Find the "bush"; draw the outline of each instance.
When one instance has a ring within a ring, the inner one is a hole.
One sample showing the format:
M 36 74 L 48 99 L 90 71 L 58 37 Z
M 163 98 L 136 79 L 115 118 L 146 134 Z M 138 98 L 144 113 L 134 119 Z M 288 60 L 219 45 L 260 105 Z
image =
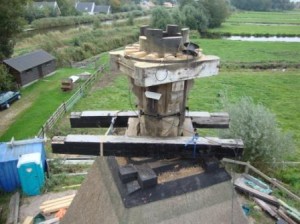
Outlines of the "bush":
M 293 152 L 294 148 L 294 143 L 290 134 L 286 134 L 281 132 L 277 125 L 274 114 L 273 114 L 261 104 L 256 105 L 251 98 L 243 97 L 240 101 L 235 104 L 231 104 L 225 103 L 226 110 L 228 111 L 230 118 L 230 126 L 229 130 L 221 131 L 220 136 L 228 138 L 239 138 L 243 140 L 244 144 L 243 161 L 249 161 L 257 167 L 263 169 L 274 166 L 279 163 L 272 163 L 281 161 Z
M 169 13 L 165 8 L 161 7 L 157 7 L 152 11 L 151 18 L 151 27 L 154 28 L 162 29 L 164 30 L 168 24 L 170 24 L 172 21 L 171 17 Z
M 0 64 L 0 91 L 3 91 L 12 90 L 14 85 L 13 84 L 13 78 L 8 72 L 8 71 L 5 66 Z

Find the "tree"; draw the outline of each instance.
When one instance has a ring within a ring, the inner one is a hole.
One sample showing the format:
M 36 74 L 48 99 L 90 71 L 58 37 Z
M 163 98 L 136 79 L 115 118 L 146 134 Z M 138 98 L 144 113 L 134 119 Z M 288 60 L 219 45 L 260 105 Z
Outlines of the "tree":
M 8 72 L 5 66 L 0 64 L 0 91 L 4 91 L 11 90 L 13 86 L 13 78 Z
M 230 11 L 228 2 L 225 0 L 203 0 L 200 2 L 206 10 L 207 10 L 209 22 L 209 27 L 212 28 L 221 26 L 222 21 L 223 23 L 230 14 Z
M 109 5 L 111 5 L 112 9 L 113 12 L 117 12 L 120 11 L 121 1 L 119 0 L 109 0 Z
M 230 118 L 230 126 L 229 130 L 221 131 L 221 137 L 230 138 L 239 138 L 243 140 L 244 144 L 243 161 L 249 161 L 259 168 L 268 168 L 264 164 L 272 165 L 272 162 L 284 160 L 284 155 L 286 156 L 291 155 L 294 149 L 294 144 L 291 135 L 283 133 L 278 128 L 275 117 L 269 110 L 262 105 L 256 105 L 251 98 L 243 97 L 239 102 L 232 104 L 225 103 L 225 110 L 228 111 Z
M 172 23 L 172 20 L 170 15 L 168 11 L 163 7 L 158 7 L 154 9 L 153 10 L 151 16 L 151 23 L 150 21 L 151 27 L 161 29 L 165 29 L 168 24 Z
M 9 57 L 11 56 L 13 52 L 13 48 L 15 44 L 15 39 L 17 34 L 22 31 L 23 26 L 25 22 L 23 18 L 22 19 L 24 7 L 26 3 L 26 0 L 1 0 L 0 11 L 0 62 L 4 59 Z
M 175 24 L 176 24 L 181 27 L 184 26 L 185 19 L 183 13 L 182 14 L 178 8 L 175 8 L 171 13 L 172 22 Z
M 61 16 L 69 16 L 76 15 L 78 14 L 74 6 L 74 2 L 71 0 L 57 0 L 57 3 L 59 7 L 61 12 Z
M 180 10 L 182 10 L 182 8 L 186 5 L 194 5 L 195 7 L 196 3 L 194 0 L 180 0 L 178 1 Z
M 193 6 L 188 4 L 189 5 L 185 5 L 182 10 L 182 13 L 184 17 L 184 25 L 190 28 L 191 29 L 198 30 L 200 33 L 205 32 L 208 26 L 208 18 L 207 14 L 203 8 L 199 7 L 197 8 Z

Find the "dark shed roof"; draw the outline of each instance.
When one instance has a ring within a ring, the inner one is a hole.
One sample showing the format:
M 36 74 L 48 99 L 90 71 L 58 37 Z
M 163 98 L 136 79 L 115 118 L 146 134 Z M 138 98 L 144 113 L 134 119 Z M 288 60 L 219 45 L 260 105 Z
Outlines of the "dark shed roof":
M 109 13 L 110 6 L 108 5 L 97 5 L 99 6 L 95 6 L 94 12 L 97 13 L 105 13 L 105 14 Z
M 22 56 L 17 57 L 4 60 L 4 63 L 11 67 L 20 72 L 22 72 L 37 66 L 53 60 L 55 59 L 54 57 L 45 51 L 43 50 L 37 50 L 37 51 L 22 55 Z

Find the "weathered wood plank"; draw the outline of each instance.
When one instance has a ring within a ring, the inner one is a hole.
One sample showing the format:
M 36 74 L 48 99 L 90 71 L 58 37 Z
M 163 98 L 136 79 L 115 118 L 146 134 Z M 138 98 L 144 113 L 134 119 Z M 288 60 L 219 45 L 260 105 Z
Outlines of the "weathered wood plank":
M 115 124 L 114 122 L 114 127 L 128 127 L 128 118 L 137 118 L 139 113 L 136 111 L 85 111 L 81 112 L 72 112 L 70 118 L 71 128 L 90 128 L 109 127 L 113 118 L 116 117 Z M 186 112 L 186 118 L 190 118 L 195 128 L 229 128 L 229 117 L 228 113 L 220 113 L 198 112 Z
M 194 154 L 198 155 L 203 154 L 212 154 L 219 158 L 223 158 L 225 155 L 229 157 L 235 157 L 236 155 L 241 155 L 243 150 L 243 143 L 241 140 L 227 139 L 222 139 L 209 137 L 205 138 L 201 137 L 194 141 L 191 137 L 174 137 L 170 138 L 138 137 L 118 136 L 108 135 L 110 136 L 82 135 L 70 135 L 66 136 L 57 136 L 52 139 L 52 149 L 53 153 L 90 155 L 99 155 L 102 147 L 104 156 L 116 156 L 149 157 L 162 158 L 178 156 L 189 156 Z
M 21 193 L 17 192 L 11 197 L 9 205 L 9 213 L 7 219 L 6 224 L 17 224 L 18 222 L 19 208 L 20 198 L 20 194 Z
M 253 196 L 254 196 L 275 206 L 278 207 L 279 207 L 279 203 L 277 199 L 273 196 L 271 196 L 267 194 L 259 192 L 259 191 L 252 188 L 248 186 L 243 182 L 243 178 L 239 178 L 235 180 L 234 185 L 238 190 L 245 192 L 250 195 Z
M 278 216 L 275 208 L 271 206 L 265 202 L 260 199 L 253 197 L 255 198 L 253 198 L 256 203 L 265 211 L 272 217 L 276 219 L 278 218 Z

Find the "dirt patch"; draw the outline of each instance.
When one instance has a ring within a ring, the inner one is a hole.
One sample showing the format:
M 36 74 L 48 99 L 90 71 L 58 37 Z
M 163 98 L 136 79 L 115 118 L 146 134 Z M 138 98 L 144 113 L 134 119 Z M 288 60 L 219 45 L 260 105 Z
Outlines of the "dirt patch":
M 9 127 L 16 119 L 18 115 L 22 113 L 24 111 L 31 106 L 31 103 L 29 101 L 21 99 L 13 104 L 10 108 L 0 111 L 0 118 L 1 116 L 0 123 L 0 136 L 4 134 L 5 132 Z
M 52 199 L 56 199 L 62 197 L 74 194 L 78 193 L 77 192 L 76 190 L 70 190 L 68 191 L 61 192 L 55 193 L 49 193 L 41 195 L 30 197 L 23 197 L 21 201 L 21 204 L 19 212 L 19 222 L 22 223 L 24 223 L 23 222 L 27 216 L 32 216 L 34 217 L 41 212 L 39 208 L 41 204 L 45 201 Z M 50 215 L 45 217 L 48 219 L 54 216 L 52 215 Z
M 115 80 L 120 74 L 120 72 L 105 72 L 95 85 L 93 86 L 92 91 L 96 89 L 103 88 L 113 84 Z

